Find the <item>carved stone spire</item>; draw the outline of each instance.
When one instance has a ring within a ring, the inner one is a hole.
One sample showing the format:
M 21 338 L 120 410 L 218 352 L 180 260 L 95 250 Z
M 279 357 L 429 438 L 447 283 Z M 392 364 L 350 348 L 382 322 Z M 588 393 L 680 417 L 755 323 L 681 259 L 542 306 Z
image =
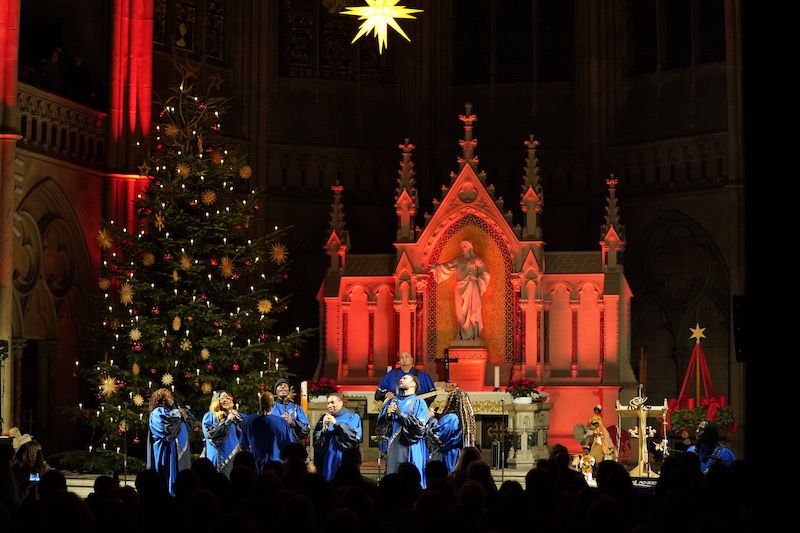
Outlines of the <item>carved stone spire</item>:
M 522 229 L 522 239 L 542 240 L 542 231 L 538 221 L 543 209 L 543 194 L 540 182 L 538 159 L 536 153 L 536 149 L 539 143 L 534 139 L 534 135 L 530 134 L 528 140 L 523 142 L 527 148 L 527 155 L 525 173 L 523 180 L 521 196 L 521 203 L 522 211 L 525 215 L 525 223 Z
M 602 248 L 603 266 L 608 270 L 614 270 L 618 268 L 617 262 L 619 253 L 623 251 L 625 247 L 625 228 L 620 222 L 619 212 L 616 195 L 616 185 L 619 183 L 617 179 L 612 173 L 606 182 L 609 188 L 609 195 L 607 199 L 608 206 L 606 208 L 605 224 L 601 228 L 601 236 L 602 240 L 600 243 Z
M 459 143 L 462 149 L 463 155 L 458 157 L 459 169 L 463 168 L 465 164 L 469 164 L 473 169 L 477 169 L 478 159 L 474 152 L 478 140 L 473 138 L 473 125 L 477 120 L 477 116 L 472 113 L 472 104 L 468 102 L 465 106 L 466 115 L 459 115 L 459 119 L 464 123 L 464 139 L 460 140 Z
M 344 207 L 341 201 L 341 197 L 344 187 L 338 181 L 331 188 L 334 194 L 331 212 L 331 218 L 329 222 L 330 231 L 329 236 L 324 248 L 331 261 L 330 267 L 331 273 L 341 273 L 345 262 L 347 251 L 349 248 L 349 233 L 346 227 L 344 217 Z
M 415 146 L 406 138 L 405 143 L 398 145 L 402 152 L 402 159 L 398 173 L 399 175 L 395 198 L 395 206 L 398 219 L 397 242 L 409 242 L 413 241 L 415 237 L 413 223 L 416 212 L 417 204 L 417 192 L 415 186 L 415 177 L 414 164 L 411 158 Z

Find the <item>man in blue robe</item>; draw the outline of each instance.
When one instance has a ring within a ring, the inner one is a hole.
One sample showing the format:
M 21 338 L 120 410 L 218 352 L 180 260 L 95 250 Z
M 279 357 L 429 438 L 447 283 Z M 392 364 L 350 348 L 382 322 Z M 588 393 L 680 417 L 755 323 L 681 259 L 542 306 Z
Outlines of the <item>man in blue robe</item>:
M 361 419 L 358 414 L 343 407 L 343 398 L 337 393 L 328 394 L 327 412 L 317 423 L 314 433 L 314 460 L 317 471 L 328 480 L 332 480 L 341 463 L 344 450 L 358 447 L 362 439 L 362 428 Z
M 291 426 L 292 430 L 293 440 L 301 443 L 310 433 L 310 425 L 306 414 L 301 406 L 293 401 L 288 381 L 283 378 L 279 378 L 276 382 L 274 387 L 275 403 L 272 414 L 282 417 Z
M 466 446 L 475 446 L 475 420 L 473 407 L 467 394 L 462 389 L 456 389 L 449 393 L 442 416 L 437 418 L 433 409 L 429 409 L 429 418 L 426 424 L 426 443 L 431 454 L 429 459 L 442 461 L 450 473 L 454 472 L 461 450 Z
M 269 391 L 263 391 L 260 397 L 260 411 L 246 416 L 243 421 L 241 445 L 242 449 L 249 450 L 254 456 L 258 473 L 260 472 L 265 464 L 270 461 L 281 461 L 280 452 L 283 446 L 293 441 L 294 435 L 289 425 L 283 418 L 276 416 L 273 411 L 275 403 L 274 395 Z
M 234 408 L 233 399 L 227 392 L 223 391 L 218 394 L 214 394 L 208 411 L 204 416 L 202 422 L 203 434 L 206 442 L 205 455 L 214 465 L 218 471 L 229 477 L 233 467 L 233 459 L 236 453 L 241 449 L 240 444 L 242 432 L 241 427 L 242 417 Z
M 427 447 L 425 441 L 425 425 L 428 418 L 428 405 L 416 395 L 418 382 L 416 376 L 407 373 L 400 379 L 399 386 L 400 395 L 392 398 L 385 402 L 377 419 L 378 430 L 389 435 L 387 446 L 387 474 L 396 473 L 400 464 L 406 462 L 414 464 L 420 472 L 422 487 L 426 488 L 424 469 L 428 456 Z
M 172 393 L 169 389 L 163 388 L 155 391 L 151 396 L 149 405 L 150 409 L 148 437 L 147 442 L 147 468 L 156 471 L 166 486 L 170 495 L 174 496 L 173 486 L 181 465 L 179 458 L 179 444 L 184 447 L 184 453 L 188 455 L 188 432 L 185 422 L 188 416 L 185 410 L 174 408 L 174 399 Z
M 385 402 L 398 395 L 400 379 L 406 374 L 410 374 L 416 376 L 419 387 L 416 394 L 422 395 L 435 390 L 435 386 L 431 377 L 423 370 L 419 370 L 414 367 L 414 357 L 408 352 L 402 352 L 399 357 L 399 367 L 391 370 L 382 378 L 377 388 L 374 396 L 375 400 Z M 379 451 L 383 453 L 387 452 L 388 439 L 390 435 L 378 432 L 379 444 Z M 435 395 L 425 399 L 429 407 L 435 399 Z

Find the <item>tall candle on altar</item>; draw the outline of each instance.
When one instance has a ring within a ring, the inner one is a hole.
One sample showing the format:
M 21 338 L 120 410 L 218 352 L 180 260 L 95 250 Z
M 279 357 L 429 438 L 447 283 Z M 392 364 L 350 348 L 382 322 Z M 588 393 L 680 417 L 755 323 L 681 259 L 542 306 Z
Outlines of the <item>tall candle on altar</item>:
M 499 389 L 500 381 L 500 367 L 496 365 L 495 367 L 494 365 L 494 387 L 495 389 Z
M 301 381 L 301 406 L 304 412 L 308 411 L 308 381 Z

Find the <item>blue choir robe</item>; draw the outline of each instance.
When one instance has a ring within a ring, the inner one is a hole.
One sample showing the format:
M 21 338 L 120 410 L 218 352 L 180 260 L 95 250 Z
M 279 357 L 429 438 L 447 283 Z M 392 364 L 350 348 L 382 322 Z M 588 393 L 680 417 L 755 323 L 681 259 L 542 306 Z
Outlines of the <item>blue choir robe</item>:
M 291 427 L 287 421 L 280 417 L 273 414 L 255 413 L 245 417 L 242 423 L 242 437 L 241 444 L 242 448 L 253 453 L 256 462 L 257 472 L 261 472 L 264 465 L 270 461 L 281 461 L 280 452 L 284 445 L 293 441 L 294 436 Z
M 393 398 L 384 404 L 378 416 L 377 422 L 379 429 L 386 428 L 383 432 L 390 435 L 387 444 L 387 474 L 397 472 L 400 464 L 406 462 L 414 464 L 420 472 L 422 487 L 426 487 L 424 469 L 428 456 L 427 446 L 425 440 L 425 428 L 428 417 L 428 407 L 426 403 L 414 395 Z M 388 406 L 397 401 L 398 409 L 393 415 L 388 414 Z
M 448 472 L 452 473 L 454 470 L 463 446 L 463 429 L 459 417 L 454 413 L 448 413 L 439 418 L 433 417 L 428 420 L 426 426 L 426 442 L 431 453 L 430 460 L 441 460 L 447 466 Z
M 735 460 L 735 456 L 731 450 L 721 445 L 717 445 L 714 449 L 698 449 L 696 445 L 692 445 L 687 449 L 687 453 L 697 454 L 699 457 L 701 472 L 706 474 L 712 465 L 717 464 L 727 467 L 731 467 Z
M 205 455 L 214 465 L 218 471 L 229 477 L 233 466 L 233 458 L 241 448 L 240 444 L 242 433 L 239 420 L 235 419 L 231 421 L 219 420 L 215 412 L 207 412 L 204 416 L 202 422 L 202 428 L 205 441 Z
M 379 384 L 374 396 L 377 401 L 384 401 L 387 392 L 392 392 L 395 396 L 399 396 L 399 382 L 402 377 L 407 374 L 411 374 L 416 376 L 419 382 L 419 387 L 416 394 L 423 394 L 435 390 L 435 386 L 431 377 L 424 370 L 417 370 L 414 366 L 407 372 L 398 367 L 391 370 L 382 378 Z M 388 440 L 391 434 L 384 434 L 379 431 L 377 435 L 379 440 L 379 452 L 387 452 Z M 435 400 L 434 395 L 425 400 L 428 406 Z
M 174 496 L 173 485 L 180 469 L 179 460 L 179 436 L 182 431 L 186 431 L 186 445 L 188 450 L 188 433 L 179 409 L 170 409 L 160 406 L 152 410 L 149 417 L 149 426 L 147 446 L 147 468 L 156 471 L 166 486 L 170 495 Z
M 271 414 L 281 417 L 284 413 L 288 413 L 294 423 L 291 424 L 292 432 L 293 442 L 300 442 L 308 436 L 310 432 L 310 425 L 306 414 L 301 406 L 294 402 L 288 401 L 282 401 L 276 397 L 276 401 Z
M 357 448 L 362 439 L 362 425 L 360 416 L 356 413 L 345 408 L 343 408 L 332 415 L 336 418 L 336 424 L 323 425 L 323 417 L 317 423 L 314 433 L 314 460 L 317 470 L 326 480 L 332 480 L 341 463 L 343 450 Z

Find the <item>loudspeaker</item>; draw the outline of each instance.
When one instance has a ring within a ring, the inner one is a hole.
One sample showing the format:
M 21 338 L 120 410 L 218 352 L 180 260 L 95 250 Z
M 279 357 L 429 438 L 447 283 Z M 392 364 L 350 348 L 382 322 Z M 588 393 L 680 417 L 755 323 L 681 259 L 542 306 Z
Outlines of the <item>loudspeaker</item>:
M 748 352 L 749 346 L 747 339 L 746 312 L 746 296 L 732 296 L 732 321 L 734 341 L 734 349 L 737 362 L 746 362 L 746 357 Z

